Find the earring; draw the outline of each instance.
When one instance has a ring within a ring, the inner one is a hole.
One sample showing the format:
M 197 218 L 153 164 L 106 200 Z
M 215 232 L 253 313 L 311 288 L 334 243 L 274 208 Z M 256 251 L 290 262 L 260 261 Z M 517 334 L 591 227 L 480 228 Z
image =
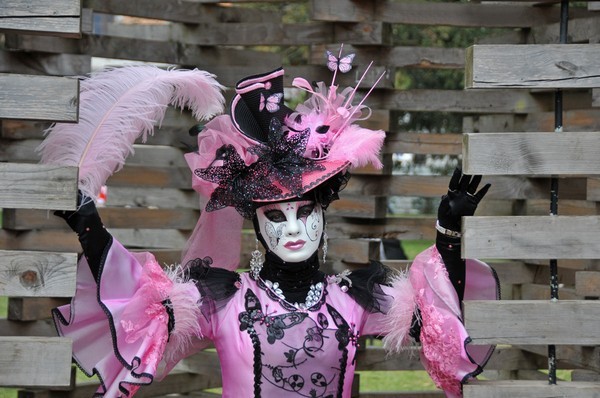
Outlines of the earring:
M 326 261 L 327 254 L 328 250 L 328 240 L 327 229 L 326 231 L 327 224 L 325 224 L 323 232 L 323 244 L 322 249 L 323 255 L 323 259 L 322 260 L 324 264 Z
M 250 261 L 250 271 L 251 275 L 254 279 L 258 278 L 263 265 L 264 261 L 262 253 L 258 248 L 258 239 L 256 239 L 255 244 L 255 250 L 251 254 L 252 257 Z

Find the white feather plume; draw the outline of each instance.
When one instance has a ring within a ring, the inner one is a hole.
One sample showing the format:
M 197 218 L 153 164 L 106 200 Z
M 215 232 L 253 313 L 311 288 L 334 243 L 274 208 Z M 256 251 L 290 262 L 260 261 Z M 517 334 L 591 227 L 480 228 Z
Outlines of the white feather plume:
M 181 108 L 188 107 L 197 120 L 208 119 L 223 111 L 224 99 L 221 93 L 223 87 L 207 72 L 196 69 L 192 70 L 164 69 L 148 65 L 136 65 L 104 70 L 81 80 L 79 111 L 79 122 L 75 124 L 65 123 L 56 123 L 45 131 L 46 137 L 37 150 L 41 155 L 41 163 L 65 166 L 79 166 L 79 188 L 85 196 L 96 198 L 102 186 L 111 175 L 121 169 L 127 157 L 133 153 L 133 143 L 141 137 L 143 143 L 149 134 L 153 134 L 154 126 L 161 124 L 167 107 L 171 105 Z

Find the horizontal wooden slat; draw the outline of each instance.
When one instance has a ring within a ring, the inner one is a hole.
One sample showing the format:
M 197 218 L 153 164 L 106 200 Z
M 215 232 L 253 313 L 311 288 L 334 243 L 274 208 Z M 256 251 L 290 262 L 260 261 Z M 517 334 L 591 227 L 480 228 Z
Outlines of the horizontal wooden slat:
M 408 175 L 372 176 L 353 175 L 343 193 L 347 194 L 376 195 L 383 196 L 387 195 L 400 196 L 431 197 L 438 198 L 447 192 L 450 176 L 412 176 Z M 529 178 L 521 176 L 485 176 L 483 182 L 492 184 L 489 192 L 486 196 L 485 200 L 514 200 L 537 199 L 547 199 L 550 186 L 550 178 Z M 562 188 L 561 199 L 582 200 L 589 199 L 586 195 L 589 185 L 585 178 L 560 178 L 560 184 Z
M 53 321 L 49 319 L 29 322 L 16 321 L 4 319 L 0 319 L 0 336 L 18 336 L 25 337 L 23 336 L 50 337 L 56 337 L 56 329 Z
M 184 65 L 202 65 L 202 69 L 209 69 L 208 66 L 237 65 L 281 65 L 281 55 L 271 52 L 225 48 L 215 48 L 204 46 L 180 44 L 174 47 L 171 41 L 161 42 L 149 40 L 112 37 L 93 35 L 84 35 L 82 39 L 78 40 L 27 35 L 7 35 L 6 44 L 9 48 L 33 51 L 43 51 L 55 53 L 86 54 L 90 56 L 164 63 Z M 219 82 L 226 83 L 219 78 Z
M 34 75 L 38 74 L 43 75 L 61 76 L 68 75 L 82 75 L 91 72 L 91 57 L 84 55 L 62 54 L 26 53 L 0 51 L 0 72 L 5 73 L 14 73 Z
M 466 384 L 463 389 L 463 394 L 464 398 L 512 398 L 517 397 L 540 398 L 554 398 L 558 397 L 569 398 L 595 398 L 599 396 L 600 392 L 600 383 L 586 382 L 560 382 L 555 385 L 550 385 L 547 381 L 523 380 L 506 380 L 490 381 L 478 380 Z
M 462 90 L 414 89 L 410 90 L 388 90 L 384 92 L 373 92 L 368 99 L 369 105 L 375 108 L 384 109 L 421 112 L 449 112 L 472 113 L 514 113 L 521 114 L 547 110 L 543 103 L 538 100 L 531 94 L 524 91 L 508 90 L 500 92 L 496 90 L 474 90 L 470 91 Z
M 278 13 L 262 9 L 256 9 L 245 7 L 224 7 L 216 5 L 207 6 L 199 2 L 186 0 L 174 2 L 166 2 L 162 0 L 130 0 L 125 2 L 117 0 L 82 0 L 84 7 L 93 9 L 95 12 L 155 19 L 167 21 L 182 22 L 193 24 L 223 22 L 233 23 L 238 22 L 272 22 L 280 17 Z
M 418 2 L 379 1 L 374 5 L 368 2 L 363 4 L 347 0 L 330 0 L 328 1 L 313 1 L 312 15 L 313 19 L 342 22 L 355 22 L 365 20 L 380 20 L 391 23 L 423 25 L 437 25 L 475 27 L 529 27 L 552 22 L 559 20 L 559 10 L 554 8 L 530 7 L 526 5 L 504 4 L 466 4 L 445 2 L 439 3 Z M 584 10 L 579 10 L 578 15 L 585 14 Z
M 9 74 L 0 73 L 0 85 L 2 89 L 0 93 L 0 118 L 56 121 L 65 122 L 75 122 L 78 118 L 79 80 L 64 77 Z
M 514 115 L 481 115 L 473 117 L 467 117 L 463 118 L 463 131 L 467 133 L 475 132 L 480 133 L 515 132 L 549 132 L 554 130 L 554 112 L 540 112 L 517 117 Z M 576 109 L 563 112 L 563 121 L 564 131 L 573 132 L 578 131 L 582 132 L 595 131 L 600 131 L 600 109 Z
M 540 259 L 558 259 L 569 258 L 576 259 L 597 258 L 600 251 L 599 243 L 597 237 L 600 233 L 600 216 L 541 216 L 537 217 L 519 216 L 507 217 L 463 217 L 462 258 Z
M 106 207 L 98 209 L 104 224 L 109 228 L 169 229 L 192 230 L 196 224 L 199 214 L 197 210 L 181 208 L 165 209 L 134 207 L 129 208 L 119 207 Z M 13 230 L 54 229 L 71 230 L 62 218 L 56 217 L 44 210 L 14 209 L 5 209 L 3 213 L 3 228 Z M 110 202 L 110 190 L 107 197 Z
M 7 318 L 10 320 L 25 322 L 36 321 L 50 319 L 52 309 L 69 303 L 71 298 L 51 298 L 29 297 L 16 297 L 14 298 L 9 298 L 8 305 L 8 313 Z
M 557 174 L 566 175 L 589 174 L 600 174 L 600 133 L 588 132 L 576 133 L 515 133 L 465 134 L 463 144 L 463 169 L 465 173 L 472 174 L 497 175 L 517 175 L 521 174 L 536 175 L 546 175 Z
M 24 0 L 4 0 L 0 5 L 0 30 L 11 30 L 30 33 L 54 34 L 66 37 L 78 37 L 80 34 L 81 18 L 81 9 L 80 0 L 39 0 L 35 2 Z
M 463 68 L 465 59 L 463 48 L 421 47 L 415 46 L 371 47 L 356 46 L 344 44 L 344 53 L 356 53 L 355 60 L 358 62 L 364 62 L 370 60 L 376 60 L 377 65 L 385 65 L 389 67 L 405 67 L 443 69 L 458 69 Z M 313 45 L 311 48 L 311 55 L 310 64 L 320 65 L 323 61 L 323 55 L 326 49 L 331 47 L 324 45 Z
M 545 45 L 477 45 L 469 47 L 466 54 L 465 88 L 585 88 L 600 87 L 600 44 L 577 44 L 559 45 L 543 44 Z
M 59 297 L 72 296 L 75 291 L 75 278 L 77 257 L 76 253 L 62 253 L 19 251 L 0 251 L 0 296 L 16 296 Z
M 384 153 L 403 153 L 426 154 L 460 154 L 462 150 L 462 135 L 458 134 L 436 134 L 414 133 L 405 132 L 407 133 L 387 133 L 385 143 L 383 150 Z
M 596 271 L 580 271 L 576 273 L 576 291 L 578 295 L 586 297 L 600 297 L 600 272 Z
M 329 217 L 327 226 L 329 238 L 369 238 L 394 237 L 402 240 L 407 239 L 435 239 L 435 218 L 430 217 L 392 217 L 380 220 L 365 220 L 353 219 L 350 222 L 348 219 L 336 217 Z
M 70 385 L 71 367 L 71 349 L 72 343 L 70 339 L 62 338 L 32 337 L 0 337 L 0 375 L 0 386 L 20 386 L 51 387 L 66 386 Z
M 0 163 L 0 207 L 11 208 L 27 208 L 72 210 L 76 209 L 77 183 L 77 177 L 78 169 L 74 167 L 64 167 L 44 165 L 7 163 Z
M 600 328 L 600 301 L 567 300 L 551 301 L 522 300 L 518 301 L 464 301 L 464 319 L 467 330 L 474 344 L 557 344 L 596 345 L 600 343 L 600 336 L 597 332 Z

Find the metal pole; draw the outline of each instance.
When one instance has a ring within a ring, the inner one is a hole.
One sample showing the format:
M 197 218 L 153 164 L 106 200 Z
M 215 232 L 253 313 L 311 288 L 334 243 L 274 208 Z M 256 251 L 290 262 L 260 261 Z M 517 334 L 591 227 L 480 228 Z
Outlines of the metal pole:
M 569 1 L 568 0 L 561 0 L 560 33 L 560 44 L 567 44 Z M 563 129 L 563 101 L 562 90 L 557 89 L 555 93 L 555 132 L 561 133 Z M 559 299 L 558 270 L 556 259 L 551 259 L 549 264 L 551 277 L 550 284 L 550 288 L 551 300 L 555 301 Z M 556 371 L 556 345 L 548 345 L 548 354 L 549 374 L 548 378 L 550 384 L 557 384 Z M 558 215 L 558 178 L 554 175 L 551 179 L 550 206 L 550 215 Z

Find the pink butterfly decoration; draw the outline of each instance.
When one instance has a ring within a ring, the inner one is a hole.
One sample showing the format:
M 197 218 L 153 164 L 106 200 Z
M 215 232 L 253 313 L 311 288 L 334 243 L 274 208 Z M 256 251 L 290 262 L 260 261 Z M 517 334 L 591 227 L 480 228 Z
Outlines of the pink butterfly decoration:
M 352 62 L 356 54 L 352 53 L 344 56 L 340 58 L 336 57 L 333 53 L 327 50 L 326 52 L 327 58 L 327 65 L 330 71 L 334 72 L 338 70 L 343 73 L 349 72 L 352 68 Z
M 280 108 L 279 103 L 283 97 L 283 93 L 276 93 L 271 95 L 265 99 L 264 95 L 261 93 L 260 97 L 259 110 L 261 112 L 266 108 L 268 112 L 272 113 L 277 112 Z

